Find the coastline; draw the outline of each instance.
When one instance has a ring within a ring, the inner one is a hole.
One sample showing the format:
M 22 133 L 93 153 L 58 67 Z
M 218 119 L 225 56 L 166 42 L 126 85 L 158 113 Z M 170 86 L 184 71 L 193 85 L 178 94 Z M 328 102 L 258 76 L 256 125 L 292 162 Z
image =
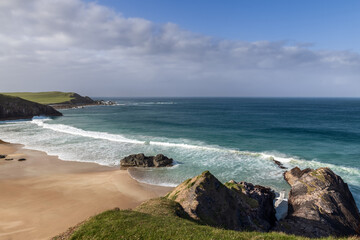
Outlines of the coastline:
M 88 103 L 70 104 L 50 104 L 49 106 L 53 107 L 53 108 L 58 110 L 63 109 L 72 109 L 88 107 L 95 106 L 109 106 L 116 105 L 116 103 L 112 101 L 111 101 L 98 100 L 93 103 Z
M 162 196 L 174 188 L 144 184 L 132 179 L 126 170 L 120 170 L 119 168 L 102 166 L 94 163 L 63 161 L 56 156 L 49 156 L 44 152 L 26 149 L 20 144 L 0 143 L 0 154 L 10 155 L 6 158 L 14 158 L 10 161 L 0 158 L 0 187 L 1 191 L 0 204 L 0 239 L 49 239 L 88 218 L 106 210 L 116 208 L 125 209 L 134 208 L 144 201 L 156 197 Z M 19 158 L 26 158 L 26 161 L 18 161 Z

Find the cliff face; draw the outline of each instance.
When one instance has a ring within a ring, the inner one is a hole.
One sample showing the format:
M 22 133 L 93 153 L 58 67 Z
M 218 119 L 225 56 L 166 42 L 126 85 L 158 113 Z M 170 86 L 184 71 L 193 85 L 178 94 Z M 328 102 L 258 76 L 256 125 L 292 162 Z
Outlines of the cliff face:
M 301 235 L 309 237 L 323 237 L 332 235 L 339 236 L 360 235 L 360 214 L 352 195 L 347 184 L 343 181 L 341 177 L 332 172 L 329 168 L 321 168 L 314 170 L 309 168 L 302 170 L 296 167 L 284 173 L 284 178 L 290 184 L 291 188 L 288 201 L 288 214 L 287 218 L 279 222 L 276 230 L 279 230 L 291 234 Z
M 72 93 L 74 94 L 70 97 L 74 98 L 68 102 L 61 103 L 64 104 L 84 104 L 82 105 L 90 104 L 94 104 L 97 102 L 95 101 L 94 100 L 87 96 L 84 97 L 76 93 Z
M 62 114 L 50 106 L 44 105 L 37 103 L 25 100 L 18 97 L 7 96 L 0 94 L 0 120 L 8 120 L 23 119 L 27 119 L 31 118 L 35 116 L 62 116 Z

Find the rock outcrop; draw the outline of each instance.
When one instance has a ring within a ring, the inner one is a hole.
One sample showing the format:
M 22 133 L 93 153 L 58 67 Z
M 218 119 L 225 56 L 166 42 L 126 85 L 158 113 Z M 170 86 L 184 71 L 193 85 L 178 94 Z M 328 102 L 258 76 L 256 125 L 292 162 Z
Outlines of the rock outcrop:
M 91 98 L 87 96 L 82 96 L 76 93 L 71 93 L 71 100 L 64 102 L 51 104 L 49 105 L 57 109 L 79 108 L 83 108 L 85 106 L 104 105 L 114 105 L 117 103 L 112 101 L 98 100 L 94 100 Z
M 29 119 L 35 116 L 62 116 L 62 114 L 50 106 L 44 105 L 26 100 L 18 97 L 14 97 L 0 94 L 0 120 L 8 120 L 25 119 Z
M 159 154 L 155 156 L 146 156 L 142 153 L 138 154 L 129 155 L 121 160 L 120 161 L 120 166 L 123 167 L 163 167 L 172 166 L 173 162 L 173 159 L 167 157 L 162 154 Z
M 66 104 L 70 104 L 81 105 L 94 104 L 97 102 L 95 101 L 89 97 L 88 96 L 84 96 L 84 97 L 76 93 L 73 93 L 71 97 L 73 98 L 68 102 L 63 103 Z
M 359 211 L 347 184 L 343 181 L 341 177 L 332 172 L 329 168 L 320 168 L 315 170 L 309 169 L 300 170 L 298 167 L 284 173 L 284 178 L 290 184 L 291 188 L 288 201 L 288 215 L 284 220 L 280 221 L 275 230 L 293 234 L 311 237 L 339 236 L 360 235 L 360 218 Z
M 268 188 L 253 185 L 245 182 L 237 183 L 233 181 L 223 184 L 207 170 L 200 175 L 186 181 L 181 184 L 166 196 L 170 199 L 180 203 L 184 210 L 194 219 L 206 224 L 223 228 L 237 230 L 245 230 L 268 231 L 275 223 L 275 211 L 273 205 L 274 193 Z

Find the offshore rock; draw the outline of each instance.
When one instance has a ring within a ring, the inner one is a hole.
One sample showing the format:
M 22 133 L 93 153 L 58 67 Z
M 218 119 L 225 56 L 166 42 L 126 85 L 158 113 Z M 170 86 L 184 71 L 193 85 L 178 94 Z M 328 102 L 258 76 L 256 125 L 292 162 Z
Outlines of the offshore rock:
M 120 166 L 123 167 L 163 167 L 172 166 L 173 162 L 173 159 L 167 157 L 161 154 L 159 154 L 155 156 L 146 156 L 142 153 L 138 154 L 129 155 L 121 160 L 120 161 Z
M 301 170 L 296 167 L 284 173 L 285 180 L 290 184 L 291 188 L 288 201 L 288 215 L 284 220 L 280 221 L 278 225 L 274 230 L 281 231 L 291 234 L 301 235 L 309 237 L 343 236 L 360 235 L 360 214 L 353 197 L 346 183 L 337 175 L 328 168 L 308 169 Z
M 172 191 L 166 197 L 179 203 L 188 214 L 192 218 L 206 224 L 223 228 L 237 230 L 245 230 L 268 231 L 275 223 L 275 211 L 272 203 L 274 198 L 274 193 L 268 188 L 253 185 L 245 182 L 239 183 L 233 181 L 223 184 L 207 170 L 200 175 L 186 181 L 181 184 Z

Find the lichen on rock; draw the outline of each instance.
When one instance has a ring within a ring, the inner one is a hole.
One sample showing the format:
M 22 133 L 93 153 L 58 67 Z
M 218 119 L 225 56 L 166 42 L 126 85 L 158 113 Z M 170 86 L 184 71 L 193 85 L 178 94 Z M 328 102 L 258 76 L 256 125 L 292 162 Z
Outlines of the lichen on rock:
M 284 173 L 284 177 L 291 187 L 288 202 L 289 209 L 287 218 L 281 221 L 275 229 L 286 232 L 287 233 L 312 237 L 321 237 L 334 235 L 337 236 L 360 235 L 360 214 L 353 197 L 346 183 L 337 175 L 328 168 L 321 168 L 314 170 L 309 168 L 302 170 L 296 167 Z

